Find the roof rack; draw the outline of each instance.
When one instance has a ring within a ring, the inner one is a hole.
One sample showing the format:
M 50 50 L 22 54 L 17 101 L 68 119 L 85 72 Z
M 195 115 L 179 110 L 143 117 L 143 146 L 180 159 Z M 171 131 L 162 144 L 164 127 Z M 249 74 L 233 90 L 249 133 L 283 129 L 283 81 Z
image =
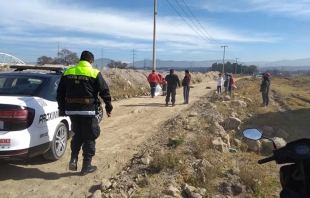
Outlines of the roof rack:
M 61 74 L 67 69 L 66 67 L 54 66 L 46 66 L 30 65 L 10 65 L 10 68 L 15 69 L 14 71 L 19 71 L 28 70 L 26 69 L 31 70 L 44 70 L 53 71 L 57 73 L 57 74 Z

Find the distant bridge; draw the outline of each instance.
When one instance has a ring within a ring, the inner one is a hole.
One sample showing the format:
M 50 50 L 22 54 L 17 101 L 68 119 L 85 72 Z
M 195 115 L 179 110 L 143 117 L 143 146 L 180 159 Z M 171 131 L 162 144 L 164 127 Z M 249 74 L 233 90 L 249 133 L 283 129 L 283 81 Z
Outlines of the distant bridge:
M 12 64 L 21 65 L 25 65 L 26 63 L 16 57 L 9 54 L 0 52 L 0 65 L 8 65 Z

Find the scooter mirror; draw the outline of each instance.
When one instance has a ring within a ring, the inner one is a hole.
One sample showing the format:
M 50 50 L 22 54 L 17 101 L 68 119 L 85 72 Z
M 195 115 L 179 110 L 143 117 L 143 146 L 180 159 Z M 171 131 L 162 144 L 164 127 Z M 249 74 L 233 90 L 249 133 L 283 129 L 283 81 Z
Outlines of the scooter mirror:
M 261 139 L 263 134 L 257 129 L 255 128 L 248 128 L 250 129 L 245 129 L 243 132 L 244 137 L 245 137 L 252 140 L 257 140 Z

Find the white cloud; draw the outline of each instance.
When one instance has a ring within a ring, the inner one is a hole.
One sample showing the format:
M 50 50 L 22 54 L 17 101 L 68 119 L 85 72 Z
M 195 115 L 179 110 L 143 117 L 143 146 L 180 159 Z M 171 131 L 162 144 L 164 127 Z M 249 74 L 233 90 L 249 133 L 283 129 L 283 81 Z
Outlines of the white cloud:
M 310 0 L 237 0 L 233 1 L 227 0 L 219 0 L 217 1 L 205 1 L 201 2 L 202 8 L 207 10 L 210 12 L 259 12 L 257 11 L 264 12 L 270 14 L 274 14 L 293 17 L 302 20 L 309 20 L 310 14 Z
M 54 1 L 41 1 L 37 0 L 27 1 L 15 0 L 5 4 L 0 4 L 1 11 L 0 16 L 3 20 L 2 24 L 8 27 L 9 32 L 11 28 L 11 33 L 14 33 L 16 28 L 23 30 L 26 32 L 36 31 L 51 32 L 59 31 L 59 34 L 64 34 L 67 32 L 73 33 L 72 32 L 92 34 L 96 36 L 102 35 L 117 38 L 125 38 L 141 40 L 152 40 L 153 28 L 153 15 L 146 16 L 145 14 L 133 12 L 131 13 L 118 11 L 109 9 L 100 11 L 86 9 L 82 9 L 78 7 L 70 7 L 67 5 L 59 3 L 55 5 Z M 179 33 L 174 27 L 166 21 L 158 21 L 157 28 L 159 37 L 163 40 L 183 41 L 187 42 L 190 40 L 183 32 L 196 38 L 198 36 L 193 30 L 177 17 L 171 17 L 168 21 L 173 21 L 179 29 L 184 31 Z M 216 35 L 217 39 L 237 38 L 237 41 L 241 41 L 245 37 L 244 41 L 263 41 L 263 39 L 251 38 L 250 36 L 236 35 L 229 31 L 218 27 L 210 27 L 211 24 L 207 24 L 209 27 L 211 35 Z
M 135 49 L 146 52 L 152 52 L 153 28 L 153 17 L 152 13 L 143 13 L 135 11 L 130 12 L 116 9 L 115 8 L 85 9 L 77 4 L 71 5 L 64 4 L 59 0 L 15 0 L 0 4 L 0 18 L 1 22 L 0 31 L 0 36 L 1 42 L 15 43 L 22 43 L 53 44 L 53 49 L 57 42 L 67 45 L 71 45 L 77 48 L 82 48 L 86 46 L 98 47 L 102 46 L 113 49 Z M 201 34 L 203 38 L 199 37 L 180 17 L 159 15 L 157 19 L 157 32 L 156 36 L 157 44 L 157 49 L 159 52 L 180 53 L 185 51 L 192 52 L 209 50 L 216 51 L 220 49 L 220 43 L 252 43 L 261 42 L 270 43 L 278 41 L 282 38 L 274 34 L 264 33 L 258 33 L 247 30 L 238 29 L 238 31 L 226 28 L 209 21 L 200 21 L 202 25 L 208 29 L 208 33 Z M 268 1 L 258 0 L 251 0 L 252 4 L 260 5 Z M 210 9 L 218 10 L 224 5 L 212 4 L 212 8 L 210 3 Z M 210 43 L 208 34 L 219 43 Z M 268 2 L 269 8 L 276 5 Z M 227 9 L 235 4 L 227 4 Z M 260 7 L 260 9 L 269 9 L 266 7 Z

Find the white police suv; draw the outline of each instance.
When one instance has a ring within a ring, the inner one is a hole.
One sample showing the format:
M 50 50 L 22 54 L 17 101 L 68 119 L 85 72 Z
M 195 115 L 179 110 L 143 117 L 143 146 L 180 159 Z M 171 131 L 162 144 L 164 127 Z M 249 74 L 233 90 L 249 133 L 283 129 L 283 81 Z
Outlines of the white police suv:
M 59 160 L 64 154 L 67 146 L 67 142 L 71 128 L 71 123 L 69 117 L 59 117 L 58 106 L 56 99 L 57 88 L 64 68 L 58 67 L 32 66 L 18 66 L 9 66 L 16 71 L 0 73 L 0 159 L 23 159 L 42 154 L 47 160 Z

